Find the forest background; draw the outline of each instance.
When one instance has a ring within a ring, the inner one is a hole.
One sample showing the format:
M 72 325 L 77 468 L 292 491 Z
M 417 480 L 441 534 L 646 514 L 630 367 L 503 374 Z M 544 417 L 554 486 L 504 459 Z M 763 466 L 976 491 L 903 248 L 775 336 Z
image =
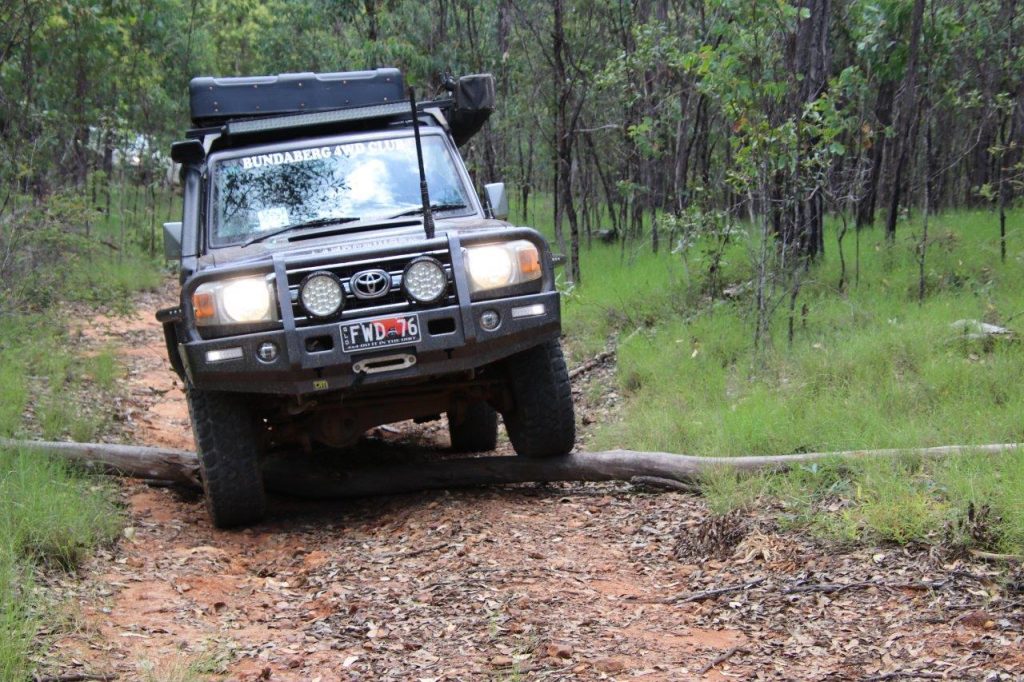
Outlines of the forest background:
M 558 280 L 564 295 L 565 341 L 573 362 L 614 356 L 616 372 L 577 395 L 588 447 L 623 447 L 718 455 L 1024 441 L 1024 359 L 1015 326 L 1024 318 L 1024 4 L 1017 0 L 479 0 L 7 0 L 0 16 L 0 435 L 85 440 L 116 437 L 115 397 L 125 370 L 111 349 L 82 355 L 64 325 L 68 316 L 125 310 L 137 289 L 158 287 L 171 273 L 161 261 L 160 222 L 180 217 L 180 198 L 167 150 L 188 128 L 187 85 L 191 77 L 400 67 L 421 98 L 441 93 L 442 74 L 494 73 L 498 89 L 497 112 L 463 152 L 478 184 L 504 180 L 511 192 L 513 221 L 542 229 L 568 261 Z M 776 510 L 786 525 L 807 527 L 841 541 L 923 542 L 990 552 L 1024 551 L 1024 457 L 1009 456 L 826 465 L 742 480 L 722 472 L 700 486 L 714 513 L 755 506 Z M 88 548 L 118 537 L 113 489 L 28 454 L 0 449 L 0 625 L 11 635 L 0 648 L 0 678 L 24 673 L 43 603 L 27 598 L 38 566 L 73 567 Z
M 605 240 L 648 241 L 652 251 L 676 248 L 698 234 L 722 238 L 740 222 L 764 226 L 793 263 L 825 253 L 824 216 L 845 215 L 858 230 L 879 223 L 891 241 L 909 209 L 995 206 L 1002 215 L 1020 191 L 1024 106 L 1024 23 L 1018 1 L 879 0 L 772 2 L 724 0 L 588 0 L 382 1 L 126 0 L 55 2 L 14 0 L 0 13 L 0 216 L 9 227 L 11 215 L 56 196 L 86 196 L 88 210 L 120 211 L 112 185 L 142 188 L 150 203 L 171 177 L 165 152 L 187 125 L 187 82 L 192 76 L 351 70 L 394 64 L 423 95 L 438 92 L 442 73 L 494 72 L 498 80 L 498 112 L 467 152 L 478 182 L 507 181 L 524 216 L 533 199 L 546 195 L 557 244 L 569 256 L 568 279 L 583 281 L 579 250 L 603 230 Z M 19 274 L 17 237 L 5 228 L 0 273 L 6 283 Z M 138 220 L 125 235 L 156 251 L 155 221 Z

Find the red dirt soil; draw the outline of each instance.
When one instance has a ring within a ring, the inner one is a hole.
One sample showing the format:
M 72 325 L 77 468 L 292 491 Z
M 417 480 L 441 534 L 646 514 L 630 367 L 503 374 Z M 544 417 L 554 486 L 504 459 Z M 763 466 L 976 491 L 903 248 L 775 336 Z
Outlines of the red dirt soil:
M 842 550 L 773 526 L 770 511 L 713 521 L 700 498 L 675 492 L 651 494 L 625 484 L 532 485 L 327 502 L 272 498 L 268 521 L 248 530 L 229 532 L 212 528 L 198 493 L 123 480 L 127 532 L 116 548 L 96 554 L 77 579 L 58 581 L 74 603 L 76 626 L 43 655 L 43 668 L 53 675 L 90 674 L 152 680 L 559 679 L 674 680 L 699 679 L 1019 679 L 1024 673 L 1021 597 L 1004 590 L 1000 570 L 899 548 Z M 81 331 L 91 345 L 113 344 L 127 369 L 122 415 L 125 442 L 192 449 L 183 388 L 168 366 L 153 310 L 174 300 L 171 288 L 141 297 L 136 315 L 95 318 Z M 444 424 L 409 425 L 372 431 L 362 448 L 372 451 L 447 447 Z M 708 596 L 702 592 L 745 585 L 751 586 Z M 608 379 L 591 373 L 582 382 Z

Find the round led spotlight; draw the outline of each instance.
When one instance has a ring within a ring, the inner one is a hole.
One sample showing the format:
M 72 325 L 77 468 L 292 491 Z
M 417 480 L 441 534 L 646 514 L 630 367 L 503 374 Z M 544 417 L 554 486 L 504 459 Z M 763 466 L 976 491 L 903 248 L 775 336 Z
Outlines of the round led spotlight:
M 299 297 L 303 307 L 309 314 L 317 318 L 329 318 L 335 315 L 343 308 L 344 296 L 342 285 L 339 279 L 332 273 L 324 271 L 319 271 L 310 274 L 301 282 L 299 290 Z
M 422 257 L 414 260 L 405 268 L 402 280 L 402 287 L 407 296 L 417 302 L 424 304 L 437 303 L 444 295 L 447 288 L 447 278 L 442 264 L 433 258 L 427 257 Z

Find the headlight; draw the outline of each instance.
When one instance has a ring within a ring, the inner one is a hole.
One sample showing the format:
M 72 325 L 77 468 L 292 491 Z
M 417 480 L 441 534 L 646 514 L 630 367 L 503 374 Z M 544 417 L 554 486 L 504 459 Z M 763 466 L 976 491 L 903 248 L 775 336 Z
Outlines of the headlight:
M 314 272 L 305 278 L 299 287 L 299 294 L 303 307 L 313 316 L 319 318 L 328 318 L 337 314 L 343 306 L 344 296 L 341 283 L 335 275 L 329 272 Z
M 464 253 L 471 293 L 475 293 L 512 286 L 540 279 L 542 274 L 538 249 L 532 242 L 525 240 L 516 240 L 503 243 L 466 247 Z
M 269 277 L 247 277 L 204 283 L 197 287 L 192 298 L 194 316 L 197 326 L 213 326 L 271 321 L 275 319 L 276 296 L 274 291 L 273 278 Z
M 442 265 L 435 259 L 428 257 L 414 259 L 405 269 L 402 280 L 402 286 L 407 296 L 420 303 L 429 304 L 439 301 L 447 289 L 447 279 Z

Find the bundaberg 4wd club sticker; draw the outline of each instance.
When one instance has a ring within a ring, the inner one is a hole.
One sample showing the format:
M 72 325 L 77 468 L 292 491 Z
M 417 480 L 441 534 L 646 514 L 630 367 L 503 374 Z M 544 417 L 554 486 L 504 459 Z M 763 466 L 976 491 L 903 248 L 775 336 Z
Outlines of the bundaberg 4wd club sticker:
M 323 160 L 335 157 L 352 157 L 370 153 L 399 150 L 413 149 L 413 142 L 411 138 L 397 138 L 317 147 L 295 150 L 254 155 L 240 158 L 242 168 L 246 170 L 256 168 L 306 162 L 314 160 Z

